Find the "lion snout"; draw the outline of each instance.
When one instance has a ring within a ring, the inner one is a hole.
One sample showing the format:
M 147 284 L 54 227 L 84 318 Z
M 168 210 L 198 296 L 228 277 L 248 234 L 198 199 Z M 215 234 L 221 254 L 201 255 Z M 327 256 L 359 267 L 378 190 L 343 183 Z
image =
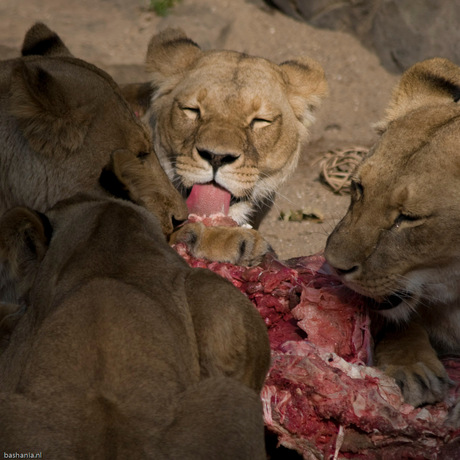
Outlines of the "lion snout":
M 361 272 L 361 267 L 359 264 L 351 265 L 348 269 L 348 267 L 344 268 L 340 268 L 339 266 L 332 264 L 328 261 L 329 264 L 333 270 L 335 274 L 342 278 L 350 278 L 354 277 Z
M 337 234 L 334 233 L 328 238 L 324 254 L 327 262 L 330 266 L 336 275 L 345 280 L 352 280 L 358 278 L 362 272 L 362 266 L 354 255 L 353 251 L 347 251 L 345 246 L 347 246 Z
M 199 156 L 211 165 L 214 171 L 225 165 L 230 164 L 236 161 L 241 155 L 234 153 L 221 153 L 215 152 L 209 149 L 197 148 L 197 152 Z

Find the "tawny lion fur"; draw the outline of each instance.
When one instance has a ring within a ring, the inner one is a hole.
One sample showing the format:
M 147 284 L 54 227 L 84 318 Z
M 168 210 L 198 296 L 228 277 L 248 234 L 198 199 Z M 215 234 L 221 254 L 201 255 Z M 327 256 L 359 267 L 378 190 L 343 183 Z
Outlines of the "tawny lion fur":
M 265 324 L 251 302 L 230 283 L 208 270 L 191 268 L 166 244 L 158 220 L 144 208 L 122 200 L 80 195 L 60 203 L 44 215 L 26 208 L 13 208 L 0 218 L 0 257 L 21 298 L 21 306 L 9 322 L 0 324 L 0 444 L 5 452 L 41 451 L 44 458 L 56 459 L 71 458 L 240 459 L 265 459 L 262 409 L 259 394 L 269 365 L 270 351 Z
M 11 206 L 23 205 L 44 211 L 60 200 L 79 192 L 106 189 L 109 193 L 125 197 L 148 208 L 159 216 L 165 233 L 170 234 L 173 228 L 173 217 L 177 220 L 185 219 L 187 215 L 185 204 L 166 176 L 153 152 L 150 132 L 137 118 L 111 77 L 96 67 L 72 56 L 59 37 L 43 24 L 37 23 L 26 34 L 22 49 L 22 57 L 0 62 L 0 215 Z
M 446 59 L 436 58 L 418 63 L 404 73 L 400 83 L 395 89 L 384 120 L 377 125 L 382 135 L 367 157 L 358 168 L 353 177 L 351 205 L 346 215 L 329 237 L 325 254 L 330 264 L 335 267 L 349 287 L 376 300 L 375 308 L 387 319 L 376 348 L 376 363 L 399 383 L 406 401 L 416 406 L 441 400 L 445 397 L 450 382 L 438 355 L 460 352 L 460 178 L 460 108 L 457 102 L 460 98 L 460 68 Z
M 308 138 L 308 129 L 314 120 L 314 113 L 328 91 L 323 68 L 315 61 L 305 57 L 289 60 L 279 65 L 265 59 L 238 52 L 217 50 L 203 51 L 179 29 L 167 29 L 152 37 L 148 47 L 146 64 L 152 78 L 149 98 L 149 88 L 144 84 L 124 87 L 124 93 L 139 111 L 148 100 L 143 119 L 152 127 L 155 150 L 165 171 L 179 190 L 186 196 L 194 184 L 214 183 L 231 193 L 229 215 L 239 224 L 251 223 L 256 228 L 273 199 L 276 189 L 290 177 L 298 162 L 302 147 Z M 255 263 L 270 249 L 257 232 L 249 232 L 243 228 L 231 228 L 220 244 L 213 247 L 213 258 L 242 264 Z M 205 227 L 187 228 L 185 238 L 206 242 Z M 228 233 L 233 233 L 234 245 L 229 243 Z M 242 245 L 247 249 L 240 254 Z

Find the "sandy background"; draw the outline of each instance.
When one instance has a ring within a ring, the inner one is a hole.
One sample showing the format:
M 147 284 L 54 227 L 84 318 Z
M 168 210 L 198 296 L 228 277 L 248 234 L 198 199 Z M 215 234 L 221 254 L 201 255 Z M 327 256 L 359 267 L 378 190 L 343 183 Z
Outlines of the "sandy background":
M 149 80 L 143 66 L 148 41 L 152 35 L 168 26 L 180 27 L 204 49 L 217 48 L 231 49 L 268 58 L 278 63 L 295 56 L 306 55 L 318 60 L 324 67 L 330 88 L 330 95 L 318 113 L 316 122 L 311 131 L 310 143 L 305 147 L 300 163 L 293 177 L 281 189 L 272 209 L 259 228 L 282 258 L 287 258 L 314 253 L 323 249 L 327 236 L 346 211 L 350 198 L 336 195 L 319 182 L 319 167 L 316 160 L 329 150 L 359 145 L 368 148 L 375 140 L 376 136 L 371 127 L 382 115 L 398 75 L 388 73 L 381 65 L 377 57 L 365 48 L 353 37 L 345 33 L 314 28 L 305 23 L 288 17 L 266 5 L 262 0 L 183 0 L 171 10 L 169 15 L 163 18 L 148 10 L 148 0 L 1 0 L 0 5 L 0 58 L 5 59 L 17 56 L 26 30 L 36 21 L 41 21 L 57 32 L 75 56 L 93 63 L 107 71 L 120 83 Z M 278 219 L 279 213 L 303 208 L 314 209 L 324 215 L 323 223 L 309 222 L 285 222 Z

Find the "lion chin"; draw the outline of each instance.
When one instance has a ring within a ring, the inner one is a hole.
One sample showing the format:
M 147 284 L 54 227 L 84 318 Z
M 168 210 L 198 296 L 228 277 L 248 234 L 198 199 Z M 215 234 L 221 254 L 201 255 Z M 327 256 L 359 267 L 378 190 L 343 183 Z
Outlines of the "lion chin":
M 347 213 L 328 238 L 325 257 L 348 287 L 376 300 L 373 308 L 388 321 L 376 320 L 376 363 L 399 383 L 406 401 L 416 406 L 442 400 L 446 393 L 449 379 L 437 354 L 460 352 L 460 235 L 460 208 L 458 204 L 460 168 L 458 144 L 460 132 L 460 68 L 446 59 L 435 58 L 416 64 L 405 72 L 391 99 L 385 118 L 377 126 L 381 136 L 368 155 L 358 167 L 353 176 L 351 203 Z
M 313 113 L 327 93 L 327 85 L 322 67 L 314 60 L 303 57 L 290 60 L 278 65 L 265 59 L 231 51 L 203 51 L 179 29 L 167 29 L 152 38 L 148 47 L 146 63 L 151 76 L 150 94 L 144 84 L 124 86 L 124 94 L 142 115 L 142 101 L 146 101 L 143 119 L 152 127 L 155 150 L 167 174 L 189 203 L 189 211 L 203 213 L 225 212 L 239 224 L 259 222 L 261 214 L 273 200 L 275 191 L 290 175 L 297 163 L 303 143 L 307 140 L 309 127 L 314 120 Z

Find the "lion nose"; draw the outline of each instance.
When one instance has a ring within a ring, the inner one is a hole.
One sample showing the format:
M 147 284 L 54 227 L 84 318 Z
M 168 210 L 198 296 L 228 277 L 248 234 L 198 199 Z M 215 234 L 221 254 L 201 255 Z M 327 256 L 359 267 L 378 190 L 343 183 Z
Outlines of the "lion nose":
M 197 149 L 198 154 L 211 165 L 214 171 L 224 165 L 233 163 L 240 155 L 226 153 L 222 154 L 203 149 Z
M 361 265 L 359 264 L 348 263 L 344 261 L 337 260 L 332 256 L 326 252 L 326 260 L 328 264 L 336 274 L 345 279 L 349 280 L 353 279 L 357 277 L 361 274 Z
M 341 251 L 337 252 L 331 249 L 331 247 L 327 245 L 324 254 L 327 262 L 334 272 L 342 278 L 348 279 L 352 279 L 360 275 L 361 271 L 361 265 L 355 261 L 348 259 Z

